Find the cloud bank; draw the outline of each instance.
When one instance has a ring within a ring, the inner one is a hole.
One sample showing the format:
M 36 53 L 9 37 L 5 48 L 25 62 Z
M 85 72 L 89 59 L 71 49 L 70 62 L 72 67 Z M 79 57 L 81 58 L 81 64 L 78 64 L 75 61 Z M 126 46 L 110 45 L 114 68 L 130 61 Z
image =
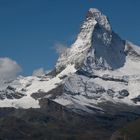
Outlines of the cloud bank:
M 7 57 L 5 58 L 0 58 L 0 78 L 1 82 L 3 80 L 10 80 L 16 78 L 19 73 L 20 73 L 22 69 L 21 68 L 17 63 L 17 62 Z

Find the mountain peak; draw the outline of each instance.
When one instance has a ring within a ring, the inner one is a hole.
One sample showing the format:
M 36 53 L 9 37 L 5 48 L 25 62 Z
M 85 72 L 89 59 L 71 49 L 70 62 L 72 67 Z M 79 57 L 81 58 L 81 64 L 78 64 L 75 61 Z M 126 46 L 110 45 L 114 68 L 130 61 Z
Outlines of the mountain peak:
M 112 54 L 113 56 L 121 51 L 122 51 L 123 42 L 118 36 L 114 34 L 111 28 L 110 22 L 109 22 L 108 18 L 97 9 L 95 8 L 90 8 L 88 11 L 86 18 L 86 19 L 81 27 L 80 33 L 78 35 L 76 40 L 69 50 L 65 53 L 60 56 L 58 60 L 56 65 L 56 69 L 59 71 L 60 69 L 64 68 L 69 64 L 75 64 L 79 69 L 79 65 L 81 66 L 84 62 L 89 54 L 92 54 L 92 56 L 95 62 L 94 66 L 96 65 L 100 66 L 96 63 L 99 62 L 101 62 L 96 59 L 103 60 L 100 65 L 104 65 L 102 67 L 108 68 L 112 68 L 112 58 L 110 58 L 109 59 L 108 54 Z M 114 58 L 117 64 L 119 60 L 123 58 L 119 56 L 121 55 L 118 55 L 118 57 Z M 111 47 L 113 49 L 108 49 Z M 112 44 L 113 42 L 116 44 Z M 106 53 L 106 57 L 105 55 Z
M 86 15 L 87 20 L 94 18 L 94 21 L 95 19 L 97 23 L 102 27 L 106 29 L 106 30 L 111 32 L 112 31 L 109 20 L 106 15 L 105 16 L 102 12 L 95 8 L 91 8 L 88 10 L 87 17 Z
M 91 14 L 96 13 L 101 13 L 98 9 L 94 8 L 90 8 L 88 12 L 93 13 Z

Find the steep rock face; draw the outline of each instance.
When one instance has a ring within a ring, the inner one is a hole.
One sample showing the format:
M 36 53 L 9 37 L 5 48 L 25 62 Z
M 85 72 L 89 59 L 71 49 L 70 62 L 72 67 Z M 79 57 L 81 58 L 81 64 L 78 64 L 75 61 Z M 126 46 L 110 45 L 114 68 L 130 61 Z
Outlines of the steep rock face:
M 116 69 L 121 67 L 124 65 L 126 56 L 124 52 L 125 45 L 125 41 L 121 40 L 119 36 L 112 31 L 109 21 L 106 16 L 102 14 L 99 10 L 91 8 L 88 12 L 87 15 L 86 19 L 81 28 L 81 30 L 77 38 L 77 39 L 70 49 L 66 53 L 62 54 L 58 61 L 56 65 L 56 69 L 60 70 L 62 66 L 64 68 L 69 64 L 74 64 L 78 68 L 82 66 L 84 66 L 81 68 L 87 72 L 91 73 L 95 73 L 92 71 L 101 69 L 105 70 L 106 69 Z

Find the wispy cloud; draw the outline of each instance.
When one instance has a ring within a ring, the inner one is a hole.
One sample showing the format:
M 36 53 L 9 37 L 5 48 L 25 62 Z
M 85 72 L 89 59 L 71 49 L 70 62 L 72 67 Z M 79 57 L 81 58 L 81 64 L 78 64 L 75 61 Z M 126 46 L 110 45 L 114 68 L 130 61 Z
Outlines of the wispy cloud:
M 34 70 L 32 75 L 35 76 L 41 76 L 46 74 L 45 70 L 43 68 L 39 68 L 39 69 Z
M 60 55 L 63 53 L 64 53 L 68 50 L 68 46 L 67 46 L 62 43 L 58 42 L 54 44 L 54 47 L 57 53 Z

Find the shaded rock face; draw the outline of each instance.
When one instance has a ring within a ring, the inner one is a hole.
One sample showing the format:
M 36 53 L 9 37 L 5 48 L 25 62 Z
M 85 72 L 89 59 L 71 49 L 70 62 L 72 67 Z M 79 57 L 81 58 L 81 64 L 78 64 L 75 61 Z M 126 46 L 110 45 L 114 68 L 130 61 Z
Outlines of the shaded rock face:
M 94 32 L 93 35 L 93 47 L 95 48 L 94 52 L 96 57 L 96 61 L 102 59 L 100 65 L 104 68 L 105 68 L 107 64 L 108 65 L 107 69 L 117 69 L 123 66 L 125 62 L 126 54 L 125 56 L 124 50 L 125 42 L 119 38 L 119 36 L 113 32 L 112 31 L 111 37 L 112 37 L 108 42 L 109 35 L 107 35 L 107 32 L 105 36 L 104 31 L 105 33 L 104 29 L 100 28 L 99 25 L 95 25 L 98 27 L 96 27 Z M 104 37 L 104 41 L 103 39 Z
M 63 85 L 59 85 L 57 88 L 53 89 L 52 90 L 48 92 L 43 92 L 45 91 L 37 90 L 39 91 L 34 93 L 30 96 L 32 97 L 36 100 L 38 100 L 46 97 L 47 99 L 47 96 L 51 95 L 49 99 L 54 99 L 58 96 L 62 95 L 62 94 L 64 90 L 64 86 Z
M 126 55 L 124 51 L 125 45 L 125 41 L 121 40 L 119 36 L 113 32 L 111 33 L 111 37 L 110 42 L 106 39 L 108 39 L 108 35 L 105 35 L 105 32 L 108 32 L 97 24 L 95 27 L 92 37 L 92 46 L 90 50 L 91 50 L 87 55 L 84 61 L 83 65 L 81 69 L 87 73 L 89 73 L 89 75 L 93 75 L 95 70 L 111 70 L 118 69 L 124 66 L 124 65 L 126 61 Z M 103 37 L 104 36 L 106 37 Z
M 10 86 L 9 86 L 5 89 L 7 90 L 1 90 L 0 93 L 0 100 L 8 99 L 12 99 L 10 100 L 15 99 L 19 99 L 25 96 L 24 94 L 16 91 L 16 89 Z
M 140 102 L 140 95 L 138 95 L 138 96 L 132 99 L 132 101 L 136 103 L 139 102 Z
M 140 59 L 140 54 L 138 53 L 137 52 L 134 48 L 133 50 L 133 44 L 131 43 L 126 42 L 126 44 L 125 53 L 130 56 L 130 58 L 134 61 L 139 61 Z

